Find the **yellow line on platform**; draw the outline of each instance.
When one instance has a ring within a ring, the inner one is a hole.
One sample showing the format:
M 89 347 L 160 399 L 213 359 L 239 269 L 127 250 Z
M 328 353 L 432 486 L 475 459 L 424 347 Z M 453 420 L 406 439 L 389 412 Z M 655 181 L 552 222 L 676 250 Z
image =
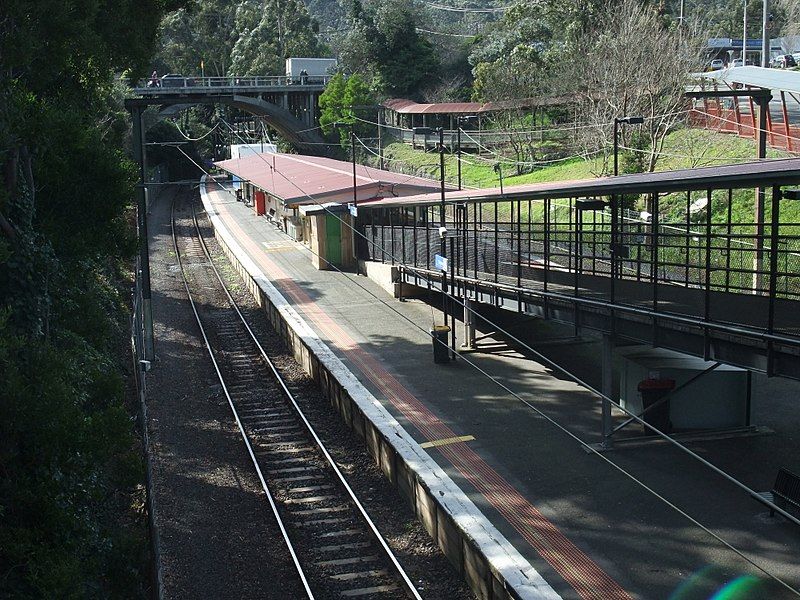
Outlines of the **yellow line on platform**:
M 279 243 L 271 242 L 262 242 L 265 247 L 265 252 L 278 252 L 287 251 L 295 249 L 295 247 L 293 244 L 289 244 L 278 242 Z
M 420 444 L 420 448 L 428 448 L 442 446 L 460 442 L 465 442 L 475 440 L 474 436 L 470 435 L 454 437 L 431 441 Z

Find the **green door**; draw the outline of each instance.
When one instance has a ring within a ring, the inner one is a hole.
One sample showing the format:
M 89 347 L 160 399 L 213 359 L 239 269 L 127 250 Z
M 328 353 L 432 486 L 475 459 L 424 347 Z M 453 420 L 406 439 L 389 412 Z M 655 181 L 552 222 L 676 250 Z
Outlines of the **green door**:
M 328 214 L 326 217 L 326 247 L 327 253 L 326 260 L 332 264 L 337 266 L 341 266 L 342 259 L 341 250 L 341 222 L 336 216 Z

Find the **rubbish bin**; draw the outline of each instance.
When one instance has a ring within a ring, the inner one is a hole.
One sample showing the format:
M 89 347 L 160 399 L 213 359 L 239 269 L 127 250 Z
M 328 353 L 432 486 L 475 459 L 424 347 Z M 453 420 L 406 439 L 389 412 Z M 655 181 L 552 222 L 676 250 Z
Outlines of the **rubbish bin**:
M 670 419 L 670 400 L 668 399 L 653 408 L 648 408 L 655 404 L 675 388 L 676 382 L 672 379 L 649 378 L 640 382 L 637 388 L 641 395 L 642 399 L 642 409 L 645 411 L 642 417 L 644 421 L 664 433 L 671 433 L 672 429 L 672 425 Z M 646 425 L 643 425 L 644 434 L 652 433 L 652 429 Z
M 431 331 L 433 346 L 434 363 L 439 364 L 444 364 L 449 363 L 450 359 L 449 355 L 450 351 L 448 344 L 448 338 L 451 328 L 446 325 L 435 325 Z

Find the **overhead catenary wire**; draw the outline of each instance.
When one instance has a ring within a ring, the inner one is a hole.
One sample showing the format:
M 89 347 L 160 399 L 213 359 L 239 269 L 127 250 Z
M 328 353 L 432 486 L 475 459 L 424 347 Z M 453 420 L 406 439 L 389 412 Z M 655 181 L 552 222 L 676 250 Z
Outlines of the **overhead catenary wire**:
M 602 399 L 607 401 L 639 424 L 645 425 L 666 441 L 752 496 L 758 493 L 725 471 L 704 458 L 680 442 L 647 423 L 643 419 L 604 394 L 570 371 L 554 362 L 508 331 L 501 326 L 468 307 L 456 296 L 445 294 L 452 300 L 466 310 L 470 310 L 473 314 L 530 352 L 539 360 L 567 377 Z M 368 244 L 372 243 L 367 237 L 299 186 L 284 174 L 276 169 L 278 174 L 316 205 L 335 218 L 343 225 L 365 240 Z M 800 591 L 793 588 L 776 576 L 770 573 L 723 540 L 718 538 L 745 559 L 795 593 L 800 596 Z M 769 507 L 796 524 L 800 524 L 800 520 L 773 503 L 769 503 Z M 392 260 L 402 264 L 392 253 L 387 253 Z M 570 433 L 577 440 L 586 445 L 588 444 Z M 537 410 L 530 403 L 525 402 L 528 406 Z M 715 533 L 708 531 L 717 538 Z M 264 157 L 261 159 L 268 163 Z
M 201 141 L 210 135 L 220 126 L 220 122 L 217 122 L 214 127 L 204 134 L 196 138 L 192 138 L 182 131 L 177 122 L 178 121 L 173 121 L 173 124 L 176 129 L 186 141 L 193 142 Z
M 629 472 L 563 426 L 554 419 L 493 376 L 466 356 L 461 355 L 460 359 L 464 361 L 571 438 L 619 472 L 674 510 L 715 539 L 738 556 L 794 594 L 800 596 L 800 592 L 782 579 L 769 571 L 755 560 L 703 524 Z M 618 408 L 640 423 L 644 421 L 602 394 L 584 381 L 552 361 L 485 317 L 479 317 L 530 351 L 540 360 L 552 368 L 566 375 L 571 379 L 591 392 L 608 400 Z M 346 281 L 358 287 L 414 327 L 429 336 L 430 333 L 358 282 L 348 277 L 340 269 L 312 250 L 303 246 L 310 252 L 328 264 L 344 277 Z M 650 426 L 659 436 L 685 452 L 736 485 L 752 494 L 755 492 L 725 472 L 664 433 Z M 347 226 L 352 229 L 351 225 L 303 190 L 277 169 L 279 175 L 295 187 L 315 204 Z M 464 305 L 457 297 L 447 294 L 448 297 L 463 307 Z M 370 242 L 362 233 L 353 230 L 358 234 Z M 775 506 L 782 515 L 786 513 Z M 225 191 L 230 194 L 230 190 Z

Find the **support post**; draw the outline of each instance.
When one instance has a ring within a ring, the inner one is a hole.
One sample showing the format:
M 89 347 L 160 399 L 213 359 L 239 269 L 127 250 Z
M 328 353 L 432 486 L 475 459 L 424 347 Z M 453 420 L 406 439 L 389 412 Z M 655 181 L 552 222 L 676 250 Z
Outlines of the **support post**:
M 613 425 L 611 414 L 611 403 L 609 399 L 613 397 L 613 358 L 614 336 L 612 332 L 603 334 L 602 339 L 602 392 L 605 397 L 602 400 L 602 440 L 601 447 L 606 450 L 613 448 L 612 432 Z M 612 315 L 612 331 L 613 329 L 613 313 Z
M 133 126 L 132 136 L 133 140 L 134 159 L 139 163 L 140 182 L 137 188 L 137 213 L 140 266 L 140 271 L 138 275 L 141 279 L 142 293 L 142 307 L 145 359 L 154 361 L 154 341 L 151 294 L 147 218 L 147 206 L 145 136 L 142 121 L 142 108 L 138 106 L 128 107 L 131 113 Z
M 465 295 L 463 299 L 464 303 L 464 316 L 463 320 L 464 328 L 464 341 L 460 348 L 463 351 L 471 351 L 476 349 L 475 342 L 475 317 L 473 311 L 473 302 Z
M 784 127 L 786 138 L 786 147 L 789 152 L 793 152 L 793 147 L 790 126 L 789 118 L 785 95 L 785 93 L 782 89 L 780 93 L 781 95 L 782 111 L 784 123 Z
M 457 163 L 458 185 L 458 190 L 462 190 L 462 167 L 461 160 L 462 156 L 461 151 L 461 132 L 460 121 L 458 125 L 457 136 Z
M 756 191 L 755 214 L 755 248 L 753 286 L 753 294 L 759 294 L 763 288 L 763 278 L 762 271 L 764 244 L 765 189 L 760 187 Z M 757 134 L 757 159 L 766 159 L 767 133 L 767 117 L 771 95 L 757 97 L 759 118 Z
M 384 122 L 383 107 L 379 105 L 377 112 L 377 140 L 379 159 L 379 168 L 383 171 L 385 168 L 384 159 L 384 155 L 382 137 L 382 131 Z

